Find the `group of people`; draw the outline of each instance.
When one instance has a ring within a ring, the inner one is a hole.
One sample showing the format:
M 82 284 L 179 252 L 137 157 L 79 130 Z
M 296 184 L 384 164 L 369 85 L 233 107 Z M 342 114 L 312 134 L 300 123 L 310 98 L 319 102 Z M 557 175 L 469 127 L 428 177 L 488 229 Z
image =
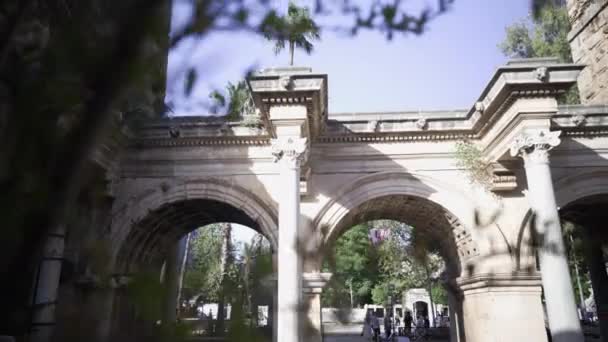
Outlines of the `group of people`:
M 388 341 L 396 334 L 399 336 L 426 335 L 427 330 L 430 326 L 430 322 L 427 316 L 418 315 L 415 322 L 410 312 L 406 311 L 405 315 L 402 319 L 399 314 L 394 317 L 385 317 L 383 321 L 384 327 L 384 338 Z M 380 322 L 379 315 L 375 314 L 372 310 L 368 310 L 364 322 L 363 330 L 361 334 L 363 336 L 367 339 L 373 339 L 373 341 L 378 341 L 381 336 Z M 413 325 L 414 330 L 411 329 Z

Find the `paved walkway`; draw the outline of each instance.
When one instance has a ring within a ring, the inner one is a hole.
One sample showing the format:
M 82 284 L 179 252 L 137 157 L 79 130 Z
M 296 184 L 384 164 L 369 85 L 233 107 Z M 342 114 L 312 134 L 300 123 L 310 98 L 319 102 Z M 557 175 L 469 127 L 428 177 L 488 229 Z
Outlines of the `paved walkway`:
M 346 325 L 336 324 L 324 324 L 324 342 L 370 342 L 364 338 L 360 336 L 362 329 L 362 324 L 350 324 Z M 445 342 L 449 341 L 449 337 L 448 339 L 435 339 L 427 340 L 430 342 Z

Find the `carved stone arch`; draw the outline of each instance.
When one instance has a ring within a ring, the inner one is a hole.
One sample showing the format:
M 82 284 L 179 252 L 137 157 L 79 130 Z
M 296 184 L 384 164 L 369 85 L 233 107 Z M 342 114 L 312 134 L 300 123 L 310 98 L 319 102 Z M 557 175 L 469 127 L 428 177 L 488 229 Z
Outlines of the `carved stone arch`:
M 564 208 L 571 204 L 583 199 L 601 195 L 608 195 L 608 170 L 596 170 L 585 170 L 581 172 L 575 172 L 562 177 L 554 181 L 554 190 L 558 209 Z M 530 209 L 525 211 L 520 225 L 517 242 L 516 263 L 518 270 L 535 266 L 535 242 L 530 228 L 532 213 Z
M 111 264 L 118 273 L 123 266 L 119 266 L 120 253 L 127 243 L 127 239 L 135 229 L 139 229 L 138 224 L 155 212 L 172 205 L 197 201 L 211 201 L 224 204 L 241 212 L 246 216 L 251 225 L 269 240 L 274 251 L 278 248 L 278 218 L 276 208 L 255 194 L 239 185 L 225 180 L 214 178 L 204 178 L 206 179 L 155 183 L 138 192 L 125 204 L 113 211 L 111 243 L 113 247 Z
M 410 198 L 420 205 L 420 210 L 428 210 L 432 212 L 426 218 L 439 218 L 450 226 L 453 237 L 453 242 L 457 248 L 460 270 L 465 262 L 480 254 L 476 233 L 467 227 L 474 225 L 474 210 L 473 201 L 457 190 L 446 185 L 429 176 L 405 172 L 380 172 L 358 178 L 338 191 L 330 202 L 326 204 L 314 220 L 321 250 L 326 252 L 333 242 L 344 232 L 341 223 L 351 211 L 355 210 L 367 202 L 387 197 L 386 205 L 391 205 L 392 199 L 401 196 L 400 198 Z
M 558 179 L 554 182 L 555 195 L 558 208 L 564 207 L 578 200 L 588 197 L 600 195 L 608 195 L 608 169 L 600 170 L 595 170 L 579 172 L 562 177 Z

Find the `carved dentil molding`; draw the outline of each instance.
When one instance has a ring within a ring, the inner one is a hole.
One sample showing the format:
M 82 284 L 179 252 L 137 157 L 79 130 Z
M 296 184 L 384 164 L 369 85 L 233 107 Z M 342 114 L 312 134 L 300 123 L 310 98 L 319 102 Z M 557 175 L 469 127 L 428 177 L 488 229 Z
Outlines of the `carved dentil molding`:
M 526 163 L 532 162 L 535 163 L 548 163 L 548 159 L 549 151 L 560 144 L 561 141 L 559 137 L 562 131 L 540 131 L 536 131 L 532 133 L 524 133 L 516 138 L 511 145 L 510 150 L 511 157 L 521 156 Z
M 272 153 L 274 157 L 274 161 L 277 162 L 280 160 L 288 163 L 290 166 L 297 167 L 302 159 L 304 159 L 307 148 L 307 138 L 287 137 L 280 137 L 271 140 Z

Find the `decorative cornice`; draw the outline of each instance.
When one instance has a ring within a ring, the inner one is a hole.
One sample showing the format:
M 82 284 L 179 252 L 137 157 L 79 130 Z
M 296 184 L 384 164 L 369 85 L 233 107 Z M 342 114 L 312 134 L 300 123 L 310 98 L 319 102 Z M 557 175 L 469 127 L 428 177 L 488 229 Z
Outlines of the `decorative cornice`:
M 580 137 L 589 138 L 600 137 L 604 137 L 608 136 L 608 128 L 598 128 L 590 129 L 584 128 L 586 129 L 563 129 L 563 136 L 568 137 Z
M 314 143 L 345 143 L 368 142 L 406 142 L 429 141 L 452 141 L 472 139 L 476 138 L 473 133 L 452 132 L 448 131 L 446 132 L 432 132 L 424 134 L 404 133 L 388 134 L 390 133 L 366 134 L 361 133 L 357 134 L 347 134 L 327 136 L 321 136 L 316 139 Z
M 397 142 L 474 140 L 479 139 L 486 134 L 494 122 L 500 118 L 512 105 L 519 98 L 527 98 L 556 96 L 562 94 L 563 90 L 550 87 L 539 89 L 522 89 L 510 91 L 499 107 L 495 109 L 492 116 L 484 118 L 482 113 L 487 109 L 480 100 L 474 105 L 474 111 L 465 116 L 455 117 L 439 117 L 428 120 L 424 118 L 409 118 L 397 122 L 413 122 L 411 130 L 394 132 L 383 132 L 378 128 L 372 135 L 367 128 L 367 132 L 354 132 L 345 134 L 324 135 L 316 138 L 315 143 L 342 143 L 365 142 Z M 444 128 L 437 128 L 437 123 L 444 122 L 460 122 L 464 123 L 458 128 L 453 128 L 448 125 Z M 372 121 L 376 127 L 382 127 L 382 121 L 377 119 Z
M 130 143 L 130 147 L 134 147 L 138 148 L 145 147 L 183 147 L 198 146 L 221 145 L 245 145 L 249 146 L 264 145 L 269 145 L 271 139 L 267 136 L 254 136 L 232 137 L 215 136 L 217 137 L 205 137 L 183 138 L 175 138 L 171 139 L 167 138 L 145 139 L 135 139 Z
M 513 190 L 517 188 L 517 179 L 516 175 L 510 172 L 496 172 L 492 175 L 492 179 L 491 190 L 494 191 L 509 191 Z
M 313 101 L 313 97 L 303 96 L 299 97 L 295 96 L 284 96 L 284 93 L 283 96 L 278 96 L 272 97 L 274 96 L 265 97 L 261 99 L 261 102 L 267 104 L 296 104 L 309 103 Z

